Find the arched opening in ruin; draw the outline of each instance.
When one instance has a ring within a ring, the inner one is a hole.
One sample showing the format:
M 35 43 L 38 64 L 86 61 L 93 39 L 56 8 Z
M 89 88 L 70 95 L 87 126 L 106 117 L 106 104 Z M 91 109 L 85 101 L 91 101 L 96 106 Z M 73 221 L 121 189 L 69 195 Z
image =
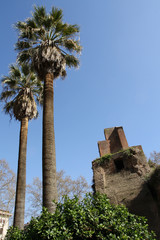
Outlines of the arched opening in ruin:
M 117 173 L 118 172 L 119 172 L 123 169 L 124 169 L 123 159 L 118 159 L 114 160 L 114 161 Z

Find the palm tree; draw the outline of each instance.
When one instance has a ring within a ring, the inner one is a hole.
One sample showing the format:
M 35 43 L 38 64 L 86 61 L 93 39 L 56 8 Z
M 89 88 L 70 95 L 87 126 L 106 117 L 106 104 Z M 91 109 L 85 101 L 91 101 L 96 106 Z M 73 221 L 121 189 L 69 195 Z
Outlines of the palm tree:
M 59 76 L 63 78 L 66 76 L 66 67 L 79 67 L 79 61 L 77 57 L 73 55 L 76 53 L 80 53 L 81 47 L 78 38 L 79 27 L 76 25 L 70 25 L 62 21 L 63 16 L 61 12 L 63 11 L 53 7 L 48 15 L 44 6 L 39 7 L 35 7 L 31 18 L 26 19 L 26 21 L 22 22 L 20 21 L 15 25 L 19 32 L 18 43 L 17 41 L 16 48 L 19 52 L 18 57 L 18 62 L 29 62 L 37 73 L 40 79 L 44 80 L 44 86 L 43 119 L 43 157 L 42 161 L 43 175 L 43 205 L 51 212 L 55 212 L 55 207 L 53 200 L 57 201 L 56 172 L 55 142 L 54 131 L 53 104 L 53 80 L 59 77 Z
M 26 183 L 26 153 L 27 143 L 28 121 L 37 117 L 37 110 L 36 103 L 34 98 L 39 101 L 41 100 L 42 90 L 43 92 L 43 86 L 41 82 L 34 73 L 30 71 L 30 66 L 22 64 L 21 68 L 15 65 L 11 65 L 9 75 L 2 78 L 2 82 L 3 90 L 0 96 L 0 100 L 5 102 L 4 107 L 5 114 L 9 114 L 12 119 L 13 115 L 17 121 L 18 119 L 21 123 L 20 129 L 19 150 L 18 165 L 17 178 L 16 195 L 14 217 L 14 221 L 13 225 L 23 230 L 24 224 L 25 197 Z

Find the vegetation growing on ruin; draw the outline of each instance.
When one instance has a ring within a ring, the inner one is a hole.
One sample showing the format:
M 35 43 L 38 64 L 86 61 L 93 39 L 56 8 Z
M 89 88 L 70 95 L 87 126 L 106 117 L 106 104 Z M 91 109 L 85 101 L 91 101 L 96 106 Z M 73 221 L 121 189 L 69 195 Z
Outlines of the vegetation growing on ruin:
M 135 153 L 134 147 L 133 149 L 132 147 L 125 150 L 120 151 L 123 152 L 124 156 L 128 158 L 132 157 Z
M 94 160 L 94 162 L 95 162 L 99 165 L 103 165 L 104 162 L 109 161 L 111 160 L 109 159 L 111 159 L 113 154 L 107 154 L 103 156 Z
M 115 153 L 110 153 L 103 156 L 94 160 L 93 162 L 95 162 L 99 165 L 103 165 L 106 161 L 109 162 L 115 154 L 122 153 L 123 153 L 123 156 L 127 158 L 128 158 L 132 157 L 135 153 L 135 151 L 133 147 L 130 147 L 130 148 L 123 150 L 121 150 Z

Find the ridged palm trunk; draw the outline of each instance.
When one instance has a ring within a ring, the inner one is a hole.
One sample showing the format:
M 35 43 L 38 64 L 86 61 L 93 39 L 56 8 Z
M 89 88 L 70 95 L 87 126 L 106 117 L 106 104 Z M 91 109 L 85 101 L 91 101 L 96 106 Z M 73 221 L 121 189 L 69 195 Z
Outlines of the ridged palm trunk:
M 54 96 L 53 85 L 53 78 L 54 78 L 53 74 L 48 73 L 45 77 L 44 82 L 44 92 L 43 113 L 43 154 L 42 165 L 43 173 L 43 206 L 47 208 L 49 212 L 53 213 L 55 210 L 55 204 L 53 203 L 53 199 L 57 201 L 57 193 L 56 172 L 56 167 L 55 146 L 54 125 L 54 120 L 53 116 L 54 108 L 53 100 Z
M 18 227 L 19 229 L 23 229 L 24 227 L 24 219 L 25 205 L 25 201 L 26 183 L 26 158 L 27 142 L 28 124 L 28 118 L 26 117 L 21 120 L 20 136 L 19 149 L 18 167 L 17 176 L 16 196 L 15 204 L 14 219 L 13 225 L 14 227 Z

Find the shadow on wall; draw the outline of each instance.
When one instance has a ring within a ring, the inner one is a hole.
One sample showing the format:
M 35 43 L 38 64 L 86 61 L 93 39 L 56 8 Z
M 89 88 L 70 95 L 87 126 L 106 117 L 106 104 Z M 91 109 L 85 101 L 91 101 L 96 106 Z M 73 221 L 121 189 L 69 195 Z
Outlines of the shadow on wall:
M 149 229 L 155 231 L 157 235 L 158 239 L 160 239 L 160 208 L 159 203 L 155 197 L 153 196 L 152 191 L 153 189 L 151 190 L 152 187 L 148 185 L 148 183 L 147 182 L 142 185 L 142 189 L 136 197 L 130 202 L 129 203 L 127 207 L 131 213 L 133 213 L 140 216 L 144 216 L 148 219 Z

